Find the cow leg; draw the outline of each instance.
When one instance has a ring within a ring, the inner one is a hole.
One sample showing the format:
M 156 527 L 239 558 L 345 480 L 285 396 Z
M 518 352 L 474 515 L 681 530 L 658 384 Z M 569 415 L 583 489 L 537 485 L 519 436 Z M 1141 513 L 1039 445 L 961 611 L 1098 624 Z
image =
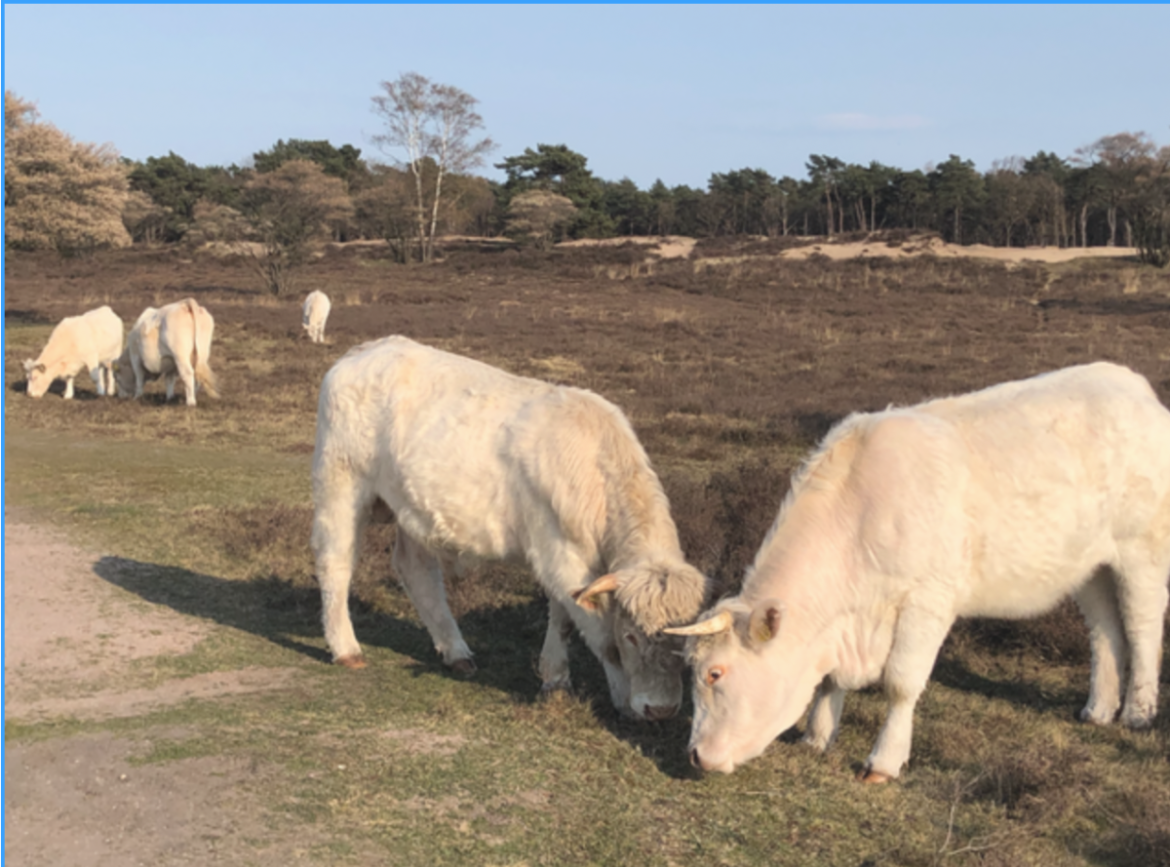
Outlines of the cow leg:
M 475 669 L 471 651 L 466 644 L 447 604 L 442 567 L 438 558 L 423 545 L 403 531 L 399 525 L 392 557 L 392 566 L 424 624 L 445 664 L 462 674 L 471 674 Z
M 1165 613 L 1168 601 L 1167 576 L 1170 571 L 1170 557 L 1165 550 L 1157 551 L 1143 538 L 1121 548 L 1117 573 L 1118 600 L 1130 652 L 1130 678 L 1121 714 L 1121 722 L 1131 728 L 1145 728 L 1151 726 L 1157 710 L 1158 686 Z
M 580 635 L 602 663 L 614 707 L 624 715 L 633 715 L 631 703 L 633 689 L 630 677 L 622 665 L 621 653 L 615 642 L 612 610 L 602 613 L 590 612 L 575 604 L 569 610 Z M 586 579 L 580 586 L 586 586 L 592 576 L 586 572 Z
M 105 387 L 106 395 L 111 397 L 116 396 L 117 391 L 116 380 L 112 364 L 103 364 L 101 367 L 101 374 L 105 377 L 106 383 Z
M 325 637 L 335 663 L 356 669 L 364 666 L 361 648 L 355 636 L 348 607 L 348 596 L 361 536 L 367 521 L 370 507 L 359 491 L 348 485 L 326 485 L 327 494 L 315 491 L 316 504 L 311 540 L 316 559 L 317 578 L 321 588 L 323 621 Z
M 104 372 L 100 363 L 89 370 L 90 375 L 96 387 L 97 396 L 104 396 L 106 392 L 105 385 Z
M 66 399 L 72 399 L 74 396 L 74 376 L 66 376 L 65 379 L 66 385 L 63 397 Z
M 603 665 L 613 705 L 621 714 L 632 714 L 631 705 L 632 688 L 630 677 L 622 665 L 621 652 L 615 642 L 613 605 L 598 609 L 566 600 L 562 603 L 582 639 Z M 533 569 L 551 599 L 555 589 L 560 588 L 562 593 L 586 588 L 597 576 L 576 554 L 571 547 L 551 548 L 542 552 L 531 552 Z
M 807 730 L 802 740 L 806 744 L 819 751 L 824 751 L 833 744 L 838 734 L 843 707 L 845 690 L 835 685 L 828 677 L 817 688 L 808 716 Z
M 890 708 L 887 718 L 866 764 L 862 779 L 867 782 L 884 782 L 898 776 L 910 754 L 915 705 L 926 685 L 943 641 L 954 619 L 941 617 L 933 610 L 945 610 L 945 605 L 908 608 L 900 611 L 885 669 L 884 680 Z
M 196 406 L 196 380 L 194 368 L 188 360 L 182 360 L 176 359 L 176 370 L 184 385 L 185 391 L 186 406 Z M 173 394 L 173 387 L 174 377 L 172 374 L 170 390 L 168 394 L 168 400 Z
M 139 399 L 143 397 L 146 378 L 146 372 L 141 359 L 132 353 L 131 358 L 131 364 L 135 379 L 135 391 L 134 398 Z
M 568 643 L 573 627 L 573 623 L 565 606 L 555 599 L 549 598 L 548 626 L 544 643 L 540 656 L 539 669 L 542 682 L 542 692 L 548 693 L 560 690 L 571 690 L 568 654 Z
M 1112 721 L 1120 705 L 1120 692 L 1129 648 L 1119 610 L 1113 572 L 1102 568 L 1074 597 L 1089 629 L 1091 656 L 1091 670 L 1089 700 L 1079 715 L 1083 721 L 1099 724 L 1108 724 Z

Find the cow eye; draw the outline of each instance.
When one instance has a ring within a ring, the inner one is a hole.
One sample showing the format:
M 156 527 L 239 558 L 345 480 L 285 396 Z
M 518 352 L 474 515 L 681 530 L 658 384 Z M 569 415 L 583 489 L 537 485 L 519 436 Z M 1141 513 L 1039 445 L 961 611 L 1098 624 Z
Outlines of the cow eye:
M 626 641 L 633 647 L 638 647 L 638 640 L 636 635 L 632 632 L 627 632 L 624 636 Z
M 708 686 L 713 686 L 725 673 L 723 667 L 719 666 L 713 666 L 707 670 L 705 681 Z

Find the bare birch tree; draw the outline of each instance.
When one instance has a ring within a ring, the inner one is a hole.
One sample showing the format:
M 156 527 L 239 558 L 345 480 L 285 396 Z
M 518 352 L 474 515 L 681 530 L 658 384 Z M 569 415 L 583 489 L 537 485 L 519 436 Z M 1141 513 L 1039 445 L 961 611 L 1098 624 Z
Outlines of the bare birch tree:
M 482 164 L 484 156 L 496 146 L 490 138 L 474 139 L 475 131 L 483 128 L 482 117 L 473 109 L 479 101 L 457 87 L 433 82 L 418 73 L 410 72 L 401 75 L 396 81 L 381 82 L 382 94 L 372 97 L 373 111 L 385 122 L 386 132 L 372 137 L 375 144 L 409 170 L 414 180 L 414 214 L 419 259 L 424 262 L 432 261 L 444 181 L 447 175 L 463 173 Z M 398 159 L 393 153 L 404 150 L 406 159 Z M 433 170 L 428 171 L 427 162 L 433 164 Z

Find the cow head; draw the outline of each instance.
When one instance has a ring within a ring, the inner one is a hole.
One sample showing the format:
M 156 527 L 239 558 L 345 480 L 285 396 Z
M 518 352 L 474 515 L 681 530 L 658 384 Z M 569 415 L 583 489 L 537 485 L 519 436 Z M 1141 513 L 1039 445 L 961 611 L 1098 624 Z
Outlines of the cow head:
M 114 374 L 117 395 L 123 398 L 133 398 L 136 393 L 136 380 L 133 367 L 129 360 L 128 350 L 123 355 L 113 362 L 112 367 Z
M 48 374 L 46 365 L 27 358 L 23 363 L 23 367 L 26 374 L 28 395 L 34 398 L 39 398 L 46 393 L 54 378 Z
M 603 613 L 609 619 L 610 635 L 617 659 L 609 660 L 619 666 L 629 682 L 627 711 L 639 719 L 661 720 L 674 716 L 682 704 L 684 663 L 683 640 L 665 633 L 664 627 L 693 620 L 707 598 L 708 582 L 702 574 L 686 563 L 646 563 L 605 575 L 574 595 L 579 606 L 598 611 L 600 597 L 611 596 L 613 604 L 605 606 Z
M 692 625 L 664 630 L 669 634 L 687 636 L 687 658 L 693 668 L 695 712 L 689 749 L 692 763 L 704 769 L 729 773 L 738 765 L 762 753 L 773 740 L 798 721 L 810 702 L 828 666 L 819 641 L 811 640 L 788 622 L 782 602 L 771 598 L 750 606 L 738 600 L 725 600 Z

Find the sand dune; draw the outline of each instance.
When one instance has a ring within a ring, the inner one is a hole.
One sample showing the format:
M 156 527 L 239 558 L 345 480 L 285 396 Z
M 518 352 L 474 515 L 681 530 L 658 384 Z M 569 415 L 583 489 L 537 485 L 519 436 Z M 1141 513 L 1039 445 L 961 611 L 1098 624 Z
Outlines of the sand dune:
M 1057 263 L 1088 257 L 1124 258 L 1137 256 L 1136 247 L 1118 247 L 1063 248 L 1057 247 L 995 247 L 984 245 L 952 245 L 932 236 L 923 236 L 899 242 L 888 242 L 880 239 L 844 242 L 808 238 L 808 244 L 771 254 L 782 258 L 806 259 L 819 254 L 834 260 L 861 258 L 904 258 L 916 256 L 936 256 L 942 258 L 981 258 L 1014 263 L 1029 261 Z M 586 239 L 564 242 L 555 246 L 562 248 L 593 246 L 618 246 L 630 243 L 647 246 L 647 252 L 663 259 L 689 257 L 695 247 L 696 239 L 682 236 L 628 237 L 604 239 Z

